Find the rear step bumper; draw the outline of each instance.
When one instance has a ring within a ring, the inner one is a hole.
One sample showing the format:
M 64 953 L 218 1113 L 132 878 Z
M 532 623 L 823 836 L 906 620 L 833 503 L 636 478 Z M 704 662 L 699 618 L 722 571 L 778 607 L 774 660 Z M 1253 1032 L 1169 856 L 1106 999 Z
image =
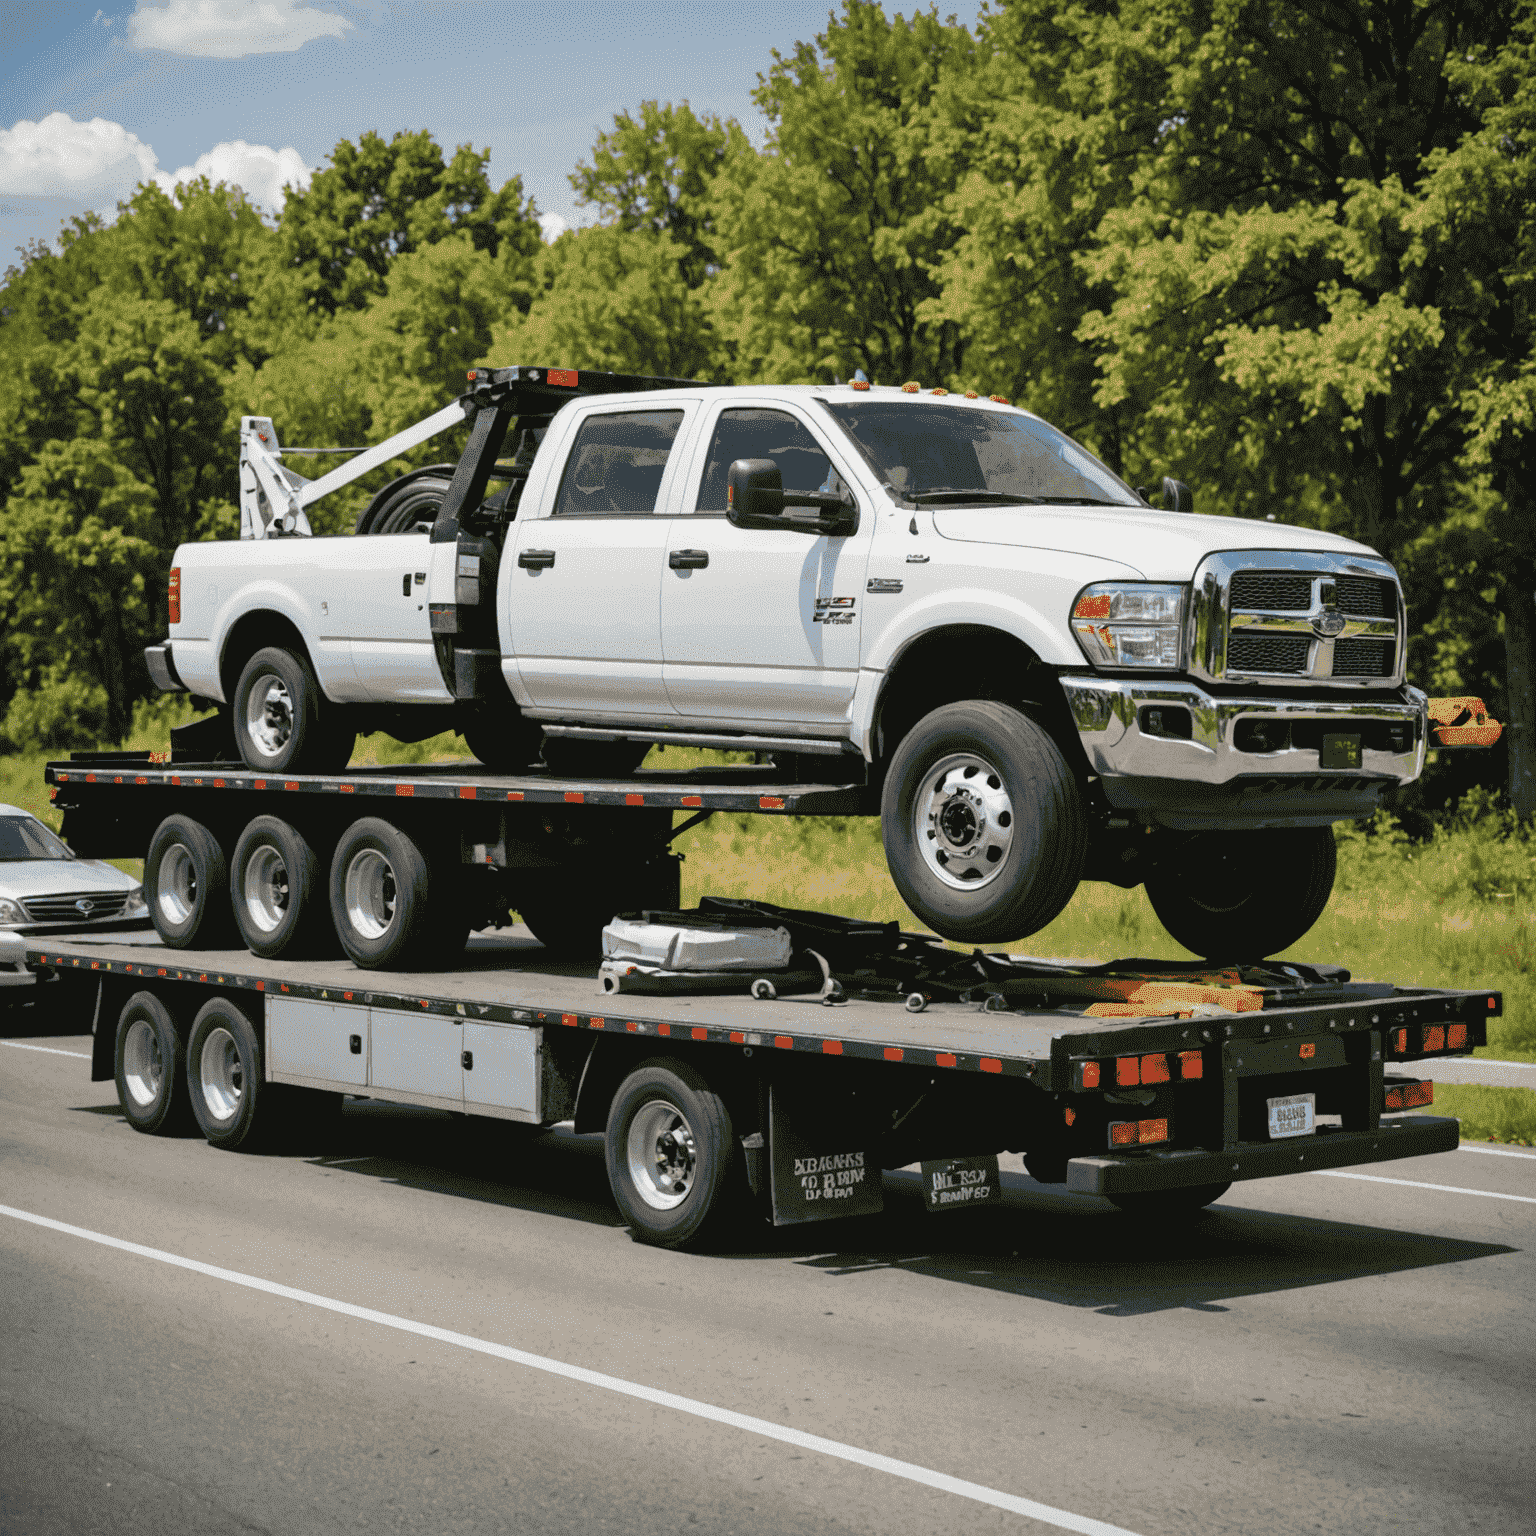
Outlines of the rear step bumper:
M 1315 1135 L 1270 1143 L 1243 1143 L 1222 1152 L 1196 1149 L 1076 1158 L 1067 1162 L 1067 1188 L 1073 1192 L 1103 1195 L 1143 1192 L 1176 1187 L 1215 1184 L 1392 1160 L 1455 1150 L 1459 1142 L 1459 1120 L 1447 1117 L 1407 1115 L 1382 1119 L 1379 1132 L 1320 1129 Z

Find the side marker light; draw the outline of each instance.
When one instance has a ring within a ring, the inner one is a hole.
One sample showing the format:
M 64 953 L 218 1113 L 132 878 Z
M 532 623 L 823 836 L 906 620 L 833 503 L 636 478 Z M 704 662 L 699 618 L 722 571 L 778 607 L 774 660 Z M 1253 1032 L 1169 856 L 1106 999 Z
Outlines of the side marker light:
M 1197 1080 L 1203 1078 L 1203 1057 L 1201 1052 L 1197 1051 L 1180 1052 L 1179 1058 L 1181 1078 L 1185 1080 Z
M 1085 1062 L 1080 1065 L 1080 1084 L 1082 1088 L 1087 1089 L 1099 1088 L 1100 1084 L 1101 1070 L 1098 1062 Z

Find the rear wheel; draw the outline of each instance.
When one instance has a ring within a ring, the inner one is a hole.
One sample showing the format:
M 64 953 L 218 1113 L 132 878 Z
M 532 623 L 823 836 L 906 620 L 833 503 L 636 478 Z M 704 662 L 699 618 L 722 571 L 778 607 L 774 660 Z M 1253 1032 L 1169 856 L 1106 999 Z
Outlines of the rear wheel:
M 115 1077 L 119 1101 L 125 1118 L 134 1129 L 146 1134 L 171 1134 L 187 1128 L 193 1117 L 187 1088 L 186 1063 L 181 1038 L 170 1012 L 155 994 L 143 990 L 131 996 L 116 1024 Z
M 366 969 L 413 969 L 445 961 L 462 948 L 467 934 L 467 914 L 461 891 L 452 879 L 433 866 L 415 839 L 379 818 L 363 818 L 350 827 L 338 844 L 331 863 L 329 893 L 332 920 L 343 947 L 355 964 Z
M 605 1156 L 612 1191 L 636 1241 L 668 1248 L 681 1248 L 719 1237 L 747 1208 L 748 1190 L 727 1104 L 692 1066 L 679 1060 L 659 1059 L 644 1063 L 621 1083 L 610 1108 L 605 1137 Z
M 193 1111 L 201 1131 L 212 1146 L 229 1150 L 254 1147 L 260 1134 L 265 1136 L 281 1113 L 282 1091 L 265 1084 L 257 1029 L 242 1011 L 223 998 L 213 998 L 200 1009 L 192 1025 L 187 1045 L 187 1070 Z
M 223 846 L 207 826 L 179 813 L 165 819 L 153 834 L 144 863 L 144 890 L 152 922 L 163 943 L 174 948 L 223 948 L 232 945 L 235 935 L 229 897 L 229 868 Z
M 1199 834 L 1189 839 L 1173 858 L 1158 866 L 1145 882 L 1148 900 L 1171 937 L 1195 954 L 1213 961 L 1261 960 L 1293 945 L 1310 930 L 1328 905 L 1338 865 L 1332 827 L 1308 829 Z
M 919 721 L 895 749 L 886 778 L 881 811 L 883 841 L 892 878 L 911 909 L 943 937 L 969 943 L 1009 941 L 1039 931 L 1063 910 L 1076 890 L 1086 854 L 1086 820 L 1078 787 L 1061 753 L 1041 727 L 1018 710 L 993 701 L 977 700 L 940 707 Z
M 233 719 L 236 743 L 245 764 L 258 772 L 306 771 L 321 772 L 343 768 L 350 757 L 356 734 L 345 725 L 346 717 L 325 699 L 307 658 L 276 646 L 257 651 L 245 664 L 234 694 Z
M 248 824 L 237 844 L 230 869 L 234 918 L 247 948 L 264 958 L 300 958 L 332 951 L 336 943 L 326 888 L 325 868 L 312 844 L 296 827 L 279 818 L 262 815 Z

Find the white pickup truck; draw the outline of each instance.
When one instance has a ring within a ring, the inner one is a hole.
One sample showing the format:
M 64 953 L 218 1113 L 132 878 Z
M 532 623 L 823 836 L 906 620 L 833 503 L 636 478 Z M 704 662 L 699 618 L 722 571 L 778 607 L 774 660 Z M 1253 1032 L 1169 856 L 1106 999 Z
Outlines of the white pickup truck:
M 865 384 L 728 388 L 533 367 L 472 372 L 469 392 L 437 415 L 317 481 L 289 471 L 270 420 L 243 421 L 241 540 L 182 545 L 172 573 L 169 639 L 147 653 L 155 681 L 227 707 L 244 762 L 271 773 L 344 766 L 359 727 L 415 738 L 454 727 L 488 766 L 623 777 L 658 742 L 760 751 L 803 773 L 807 753 L 868 784 L 894 880 L 909 906 L 946 938 L 1009 941 L 1047 925 L 1085 877 L 1142 884 L 1170 934 L 1199 954 L 1233 959 L 1276 953 L 1302 936 L 1325 908 L 1334 878 L 1333 822 L 1370 815 L 1384 790 L 1416 779 L 1426 751 L 1426 696 L 1404 683 L 1405 612 L 1396 572 L 1370 548 L 1322 531 L 1189 513 L 1186 488 L 1167 480 L 1162 511 L 1047 422 L 999 398 Z M 470 422 L 470 441 L 457 462 L 414 471 L 376 494 L 348 536 L 312 537 L 303 508 L 438 431 Z

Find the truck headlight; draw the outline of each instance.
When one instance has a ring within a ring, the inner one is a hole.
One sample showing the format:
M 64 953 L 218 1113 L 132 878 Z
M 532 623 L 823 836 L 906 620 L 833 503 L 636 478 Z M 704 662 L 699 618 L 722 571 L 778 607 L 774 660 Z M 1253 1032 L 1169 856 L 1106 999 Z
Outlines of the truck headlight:
M 13 900 L 0 898 L 0 927 L 10 927 L 24 924 L 28 922 L 27 915 L 19 904 Z
M 1087 586 L 1079 595 L 1072 610 L 1071 627 L 1090 663 L 1099 668 L 1177 670 L 1181 662 L 1183 619 L 1186 589 L 1183 585 L 1140 583 L 1104 583 Z

